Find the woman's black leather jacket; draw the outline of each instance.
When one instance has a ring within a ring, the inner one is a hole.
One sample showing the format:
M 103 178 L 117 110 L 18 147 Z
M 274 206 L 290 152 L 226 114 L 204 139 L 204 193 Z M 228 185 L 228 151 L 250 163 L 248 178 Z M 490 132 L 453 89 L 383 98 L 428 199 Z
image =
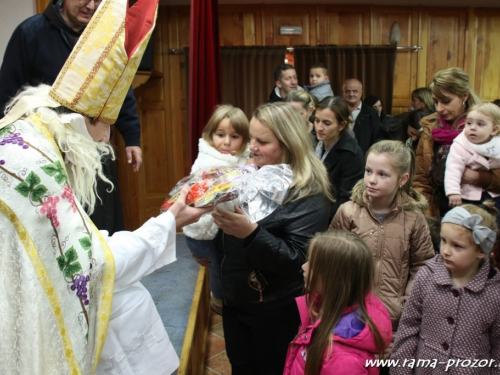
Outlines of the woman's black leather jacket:
M 224 301 L 228 305 L 243 307 L 260 307 L 266 309 L 284 306 L 293 302 L 294 298 L 302 294 L 304 282 L 301 267 L 306 261 L 309 242 L 316 232 L 325 231 L 328 227 L 328 218 L 330 202 L 321 194 L 286 203 L 281 206 L 270 215 L 258 222 L 259 226 L 251 235 L 244 239 L 240 239 L 226 234 L 220 229 L 216 239 L 217 246 L 223 253 L 223 260 L 221 266 L 221 277 Z

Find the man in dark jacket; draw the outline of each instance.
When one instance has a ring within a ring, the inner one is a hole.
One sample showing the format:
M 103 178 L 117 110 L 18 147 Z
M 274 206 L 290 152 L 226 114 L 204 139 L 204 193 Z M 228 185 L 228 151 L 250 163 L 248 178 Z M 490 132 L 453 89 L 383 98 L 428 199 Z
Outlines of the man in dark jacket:
M 15 30 L 7 46 L 0 72 L 0 118 L 3 117 L 4 108 L 11 98 L 25 85 L 36 86 L 41 83 L 52 85 L 71 52 L 83 30 L 90 21 L 101 0 L 51 0 L 44 12 L 29 18 L 21 23 Z M 116 167 L 110 159 L 103 161 L 104 173 L 114 182 L 115 188 L 111 193 L 106 192 L 106 187 L 99 178 L 98 190 L 102 203 L 98 202 L 91 218 L 99 229 L 105 229 L 111 233 L 124 229 L 123 212 L 118 186 Z M 138 171 L 142 163 L 142 152 L 140 146 L 140 124 L 136 109 L 136 102 L 131 87 L 120 111 L 115 127 L 124 138 L 128 163 L 133 163 L 133 170 Z
M 293 65 L 287 64 L 281 64 L 275 69 L 274 74 L 275 82 L 276 86 L 275 86 L 270 94 L 268 102 L 279 102 L 284 101 L 285 96 L 291 91 L 298 90 L 302 91 L 303 89 L 298 85 L 298 81 L 296 71 Z
M 362 83 L 357 79 L 351 78 L 345 80 L 343 87 L 343 95 L 348 104 L 354 121 L 352 129 L 358 142 L 358 144 L 364 155 L 372 145 L 377 142 L 379 138 L 380 126 L 379 118 L 377 112 L 369 106 L 363 105 L 361 100 L 363 92 L 363 88 Z

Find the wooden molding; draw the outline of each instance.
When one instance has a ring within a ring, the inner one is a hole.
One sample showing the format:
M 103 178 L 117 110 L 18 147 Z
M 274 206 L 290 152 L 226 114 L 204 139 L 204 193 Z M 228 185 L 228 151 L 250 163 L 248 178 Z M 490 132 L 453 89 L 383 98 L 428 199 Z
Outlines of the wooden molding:
M 210 320 L 210 294 L 208 277 L 208 273 L 205 267 L 200 267 L 193 297 L 181 354 L 179 367 L 177 371 L 177 375 L 203 374 L 206 346 Z
M 37 13 L 42 13 L 45 9 L 51 0 L 36 0 L 36 9 Z
M 163 74 L 160 72 L 156 71 L 152 70 L 154 71 L 137 71 L 132 82 L 132 88 L 135 90 L 144 85 L 149 81 L 151 80 L 163 78 Z

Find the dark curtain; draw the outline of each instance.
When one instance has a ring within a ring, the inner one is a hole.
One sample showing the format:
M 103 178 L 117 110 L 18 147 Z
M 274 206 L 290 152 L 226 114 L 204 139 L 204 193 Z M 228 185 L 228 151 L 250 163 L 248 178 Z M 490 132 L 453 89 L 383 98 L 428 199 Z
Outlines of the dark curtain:
M 204 127 L 211 115 L 215 106 L 221 102 L 220 75 L 220 57 L 218 15 L 218 0 L 191 0 L 190 31 L 189 74 L 189 101 L 188 112 L 191 165 L 194 161 L 198 152 L 198 140 L 201 136 Z
M 222 103 L 226 104 L 230 104 L 243 110 L 249 119 L 256 107 L 260 104 L 267 102 L 270 94 L 275 85 L 274 74 L 274 70 L 278 65 L 283 64 L 286 52 L 286 47 L 282 46 L 275 46 L 271 47 L 221 47 L 222 92 Z
M 300 85 L 309 84 L 309 70 L 311 65 L 315 63 L 323 63 L 329 71 L 329 77 L 333 91 L 336 96 L 342 96 L 342 86 L 345 79 L 350 78 L 358 78 L 363 84 L 363 98 L 369 95 L 374 95 L 380 97 L 385 113 L 392 113 L 392 102 L 394 82 L 394 73 L 397 50 L 395 46 L 370 46 L 366 45 L 352 46 L 333 46 L 294 46 L 294 63 Z

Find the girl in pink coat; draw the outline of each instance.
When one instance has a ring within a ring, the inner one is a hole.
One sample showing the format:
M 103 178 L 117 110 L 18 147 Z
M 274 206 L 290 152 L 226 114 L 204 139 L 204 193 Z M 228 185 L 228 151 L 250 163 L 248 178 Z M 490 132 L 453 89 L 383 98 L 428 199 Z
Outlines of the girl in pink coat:
M 468 203 L 479 203 L 486 198 L 494 198 L 498 209 L 500 201 L 499 194 L 488 192 L 489 196 L 483 196 L 483 190 L 479 187 L 469 184 L 462 184 L 461 180 L 467 168 L 475 170 L 488 170 L 500 168 L 500 120 L 500 108 L 491 103 L 484 103 L 473 106 L 467 116 L 464 131 L 455 138 L 452 145 L 446 162 L 445 181 L 445 190 L 449 200 L 449 207 L 455 207 L 461 205 L 465 199 Z
M 296 299 L 301 319 L 301 326 L 298 334 L 289 347 L 283 375 L 300 375 L 367 374 L 374 375 L 380 373 L 377 367 L 367 366 L 367 361 L 375 359 L 375 355 L 382 354 L 392 340 L 392 324 L 387 310 L 378 298 L 371 293 L 374 271 L 373 256 L 365 243 L 358 237 L 345 231 L 332 231 L 315 235 L 309 247 L 309 261 L 303 265 L 307 294 Z

